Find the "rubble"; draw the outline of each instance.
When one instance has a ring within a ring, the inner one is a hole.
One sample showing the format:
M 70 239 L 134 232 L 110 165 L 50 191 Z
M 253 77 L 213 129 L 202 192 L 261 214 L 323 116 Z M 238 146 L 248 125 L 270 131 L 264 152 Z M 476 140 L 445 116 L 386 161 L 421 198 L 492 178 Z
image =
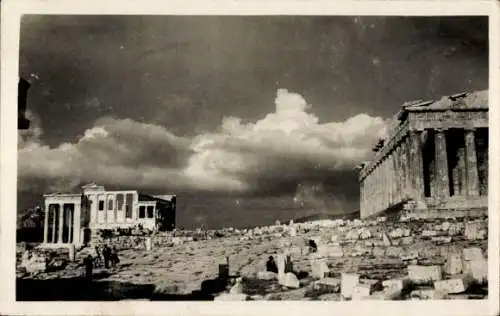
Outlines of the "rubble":
M 475 259 L 477 260 L 473 260 L 464 262 L 464 270 L 463 268 L 464 273 L 468 273 L 472 277 L 474 281 L 480 284 L 484 284 L 488 282 L 488 262 L 484 259 Z
M 473 280 L 471 276 L 467 274 L 462 275 L 456 275 L 451 279 L 438 281 L 434 282 L 434 286 L 435 290 L 443 293 L 448 294 L 462 293 L 466 291 L 471 284 Z
M 311 275 L 315 278 L 319 278 L 319 279 L 323 278 L 329 273 L 329 269 L 327 264 L 325 260 L 323 259 L 312 259 L 311 262 Z
M 408 265 L 408 276 L 413 283 L 418 284 L 428 284 L 442 279 L 442 270 L 441 266 L 430 266 Z
M 463 251 L 463 260 L 468 261 L 479 260 L 484 258 L 481 249 L 477 247 L 472 247 L 470 248 L 464 248 Z
M 277 280 L 278 276 L 279 275 L 275 273 L 270 271 L 259 271 L 257 274 L 257 278 L 261 280 Z
M 341 282 L 342 281 L 336 278 L 332 278 L 326 277 L 328 278 L 323 278 L 319 280 L 314 283 L 314 287 L 328 293 L 336 293 L 340 292 Z
M 215 301 L 245 301 L 249 300 L 249 296 L 245 294 L 236 294 L 226 293 L 222 293 L 214 298 Z
M 279 284 L 289 288 L 300 288 L 300 283 L 298 279 L 295 274 L 291 272 L 286 272 L 288 273 L 279 276 L 278 278 Z
M 359 284 L 359 275 L 357 274 L 352 274 L 342 273 L 341 276 L 341 296 L 348 299 L 352 297 L 353 292 L 356 285 Z

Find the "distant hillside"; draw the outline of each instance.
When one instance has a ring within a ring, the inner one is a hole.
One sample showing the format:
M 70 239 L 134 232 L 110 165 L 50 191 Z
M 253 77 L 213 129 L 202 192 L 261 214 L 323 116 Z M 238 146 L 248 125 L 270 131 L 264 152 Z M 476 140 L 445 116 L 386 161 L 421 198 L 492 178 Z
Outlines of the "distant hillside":
M 350 219 L 348 220 L 356 219 L 360 217 L 359 211 L 349 213 L 341 214 L 329 214 L 319 213 L 301 217 L 294 219 L 294 222 L 300 223 L 318 220 L 323 220 L 327 219 L 331 220 L 342 219 Z

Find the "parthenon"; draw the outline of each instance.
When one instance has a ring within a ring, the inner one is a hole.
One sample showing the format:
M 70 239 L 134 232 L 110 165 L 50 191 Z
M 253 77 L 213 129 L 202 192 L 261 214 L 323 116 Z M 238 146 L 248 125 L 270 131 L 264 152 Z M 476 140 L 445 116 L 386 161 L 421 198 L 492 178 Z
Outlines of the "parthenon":
M 457 216 L 466 216 L 471 212 L 487 212 L 488 197 L 488 90 L 464 93 L 443 97 L 436 101 L 419 101 L 406 102 L 392 120 L 388 138 L 380 140 L 373 148 L 374 156 L 372 161 L 360 165 L 360 214 L 363 219 L 385 212 L 398 211 L 422 214 L 433 217 L 450 211 Z

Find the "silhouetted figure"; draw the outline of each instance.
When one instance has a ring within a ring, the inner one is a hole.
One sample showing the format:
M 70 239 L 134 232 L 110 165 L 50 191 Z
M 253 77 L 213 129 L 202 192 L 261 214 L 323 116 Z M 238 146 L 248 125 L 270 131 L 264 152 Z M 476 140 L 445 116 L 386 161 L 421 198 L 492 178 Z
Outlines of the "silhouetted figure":
M 290 272 L 293 273 L 293 264 L 291 258 L 291 256 L 289 255 L 286 256 L 284 271 L 286 273 Z
M 311 251 L 312 252 L 316 252 L 317 250 L 317 246 L 315 241 L 311 239 L 309 239 L 309 247 Z
M 111 250 L 108 245 L 104 245 L 102 253 L 103 253 L 104 261 L 104 265 L 107 270 L 109 267 L 110 260 L 111 256 Z
M 92 278 L 93 270 L 93 257 L 89 254 L 88 256 L 84 258 L 85 274 L 85 278 L 89 280 L 93 279 Z
M 98 246 L 95 246 L 95 255 L 96 255 L 94 259 L 94 263 L 95 267 L 102 266 L 103 262 L 100 250 Z
M 273 256 L 269 256 L 268 261 L 266 263 L 266 270 L 271 272 L 278 273 L 278 268 L 274 260 Z
M 118 256 L 116 247 L 114 246 L 113 245 L 110 255 L 110 259 L 112 267 L 115 267 L 119 262 L 120 261 Z

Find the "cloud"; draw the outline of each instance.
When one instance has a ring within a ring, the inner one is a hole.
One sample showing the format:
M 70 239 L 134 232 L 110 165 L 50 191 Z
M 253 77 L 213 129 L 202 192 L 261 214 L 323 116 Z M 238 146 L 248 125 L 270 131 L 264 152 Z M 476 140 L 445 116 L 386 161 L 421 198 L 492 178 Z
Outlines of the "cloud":
M 310 113 L 311 107 L 301 95 L 279 88 L 275 101 L 275 111 L 254 122 L 244 123 L 242 119 L 235 117 L 224 117 L 218 131 L 198 135 L 194 137 L 178 137 L 162 126 L 138 122 L 130 119 L 121 119 L 106 117 L 99 119 L 75 142 L 61 144 L 54 148 L 44 145 L 40 139 L 43 134 L 36 120 L 32 132 L 23 134 L 19 142 L 19 188 L 28 190 L 33 183 L 43 183 L 44 190 L 69 190 L 83 183 L 92 181 L 116 187 L 134 187 L 166 191 L 181 190 L 197 190 L 231 192 L 279 191 L 281 186 L 288 182 L 294 193 L 298 184 L 304 180 L 323 181 L 325 177 L 344 172 L 371 155 L 371 145 L 386 133 L 387 122 L 383 118 L 360 114 L 340 122 L 321 123 L 318 117 Z

